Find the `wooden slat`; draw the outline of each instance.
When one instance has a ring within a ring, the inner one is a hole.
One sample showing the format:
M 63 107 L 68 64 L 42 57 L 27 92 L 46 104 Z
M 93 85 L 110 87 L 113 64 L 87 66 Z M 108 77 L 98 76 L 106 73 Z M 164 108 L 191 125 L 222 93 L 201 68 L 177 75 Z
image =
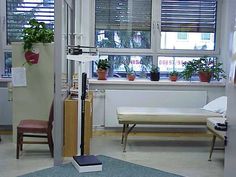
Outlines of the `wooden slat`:
M 23 141 L 23 144 L 48 144 L 48 142 L 44 142 L 36 141 Z
M 69 157 L 76 155 L 77 155 L 77 135 L 78 127 L 77 129 L 78 123 L 77 117 L 78 113 L 78 100 L 72 100 L 70 96 L 65 100 L 64 109 L 64 147 L 63 145 L 64 156 Z M 92 113 L 93 105 L 93 93 L 89 92 L 87 97 L 85 101 L 85 129 L 84 142 L 85 140 L 84 149 L 84 153 L 88 155 L 90 154 L 90 139 L 92 136 L 92 117 L 93 111 Z
M 64 156 L 73 156 L 77 154 L 77 140 L 78 122 L 77 118 L 78 112 L 77 106 L 78 108 L 78 101 L 76 100 L 72 100 L 70 97 L 66 99 L 64 103 Z

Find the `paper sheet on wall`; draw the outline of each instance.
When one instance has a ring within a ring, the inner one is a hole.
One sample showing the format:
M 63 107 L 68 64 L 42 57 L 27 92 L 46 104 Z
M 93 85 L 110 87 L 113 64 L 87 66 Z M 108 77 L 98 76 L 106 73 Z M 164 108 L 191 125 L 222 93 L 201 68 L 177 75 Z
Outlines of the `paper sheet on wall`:
M 13 87 L 18 87 L 27 86 L 26 77 L 26 71 L 25 67 L 13 67 L 12 70 L 12 83 Z

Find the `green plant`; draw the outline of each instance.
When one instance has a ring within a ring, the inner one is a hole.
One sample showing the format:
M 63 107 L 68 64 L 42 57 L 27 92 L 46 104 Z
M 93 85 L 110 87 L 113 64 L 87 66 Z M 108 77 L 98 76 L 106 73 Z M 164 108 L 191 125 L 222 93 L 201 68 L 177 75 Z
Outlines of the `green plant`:
M 196 71 L 195 61 L 194 60 L 192 61 L 184 62 L 183 65 L 185 67 L 183 71 L 182 70 L 181 74 L 183 78 L 184 79 L 186 80 L 190 80 L 192 76 L 193 75 L 197 72 Z
M 97 65 L 97 69 L 104 70 L 108 70 L 106 69 L 110 68 L 110 64 L 108 60 L 109 59 L 100 59 L 96 62 L 94 63 Z
M 185 68 L 181 73 L 181 75 L 184 79 L 189 80 L 190 80 L 193 75 L 198 74 L 200 73 L 198 72 L 204 72 L 209 73 L 212 77 L 213 78 L 219 81 L 220 79 L 225 78 L 226 78 L 226 75 L 223 69 L 222 68 L 223 63 L 222 62 L 218 62 L 216 57 L 211 57 L 205 56 L 198 59 L 193 59 L 192 61 L 184 62 L 183 65 Z
M 180 73 L 174 70 L 174 71 L 169 72 L 169 75 L 172 76 L 179 76 L 180 74 Z
M 41 43 L 39 42 L 46 43 L 50 43 L 54 41 L 54 35 L 53 30 L 49 29 L 47 29 L 46 24 L 43 22 L 39 22 L 35 19 L 31 19 L 29 22 L 30 27 L 25 28 L 23 31 L 24 51 L 32 51 L 33 43 Z
M 159 67 L 155 65 L 151 65 L 150 68 L 150 72 L 153 73 L 158 73 L 160 69 L 159 68 Z
M 125 64 L 124 67 L 126 71 L 127 75 L 135 74 L 135 70 L 134 72 L 133 67 L 129 67 L 129 65 Z

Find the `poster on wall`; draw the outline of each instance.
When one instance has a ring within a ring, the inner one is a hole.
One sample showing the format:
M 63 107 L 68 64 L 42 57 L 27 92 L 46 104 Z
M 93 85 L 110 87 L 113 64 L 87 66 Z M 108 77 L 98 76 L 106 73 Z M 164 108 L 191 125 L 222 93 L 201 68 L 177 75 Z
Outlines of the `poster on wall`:
M 13 67 L 12 70 L 12 83 L 13 87 L 20 87 L 27 86 L 26 77 L 26 71 L 25 67 Z

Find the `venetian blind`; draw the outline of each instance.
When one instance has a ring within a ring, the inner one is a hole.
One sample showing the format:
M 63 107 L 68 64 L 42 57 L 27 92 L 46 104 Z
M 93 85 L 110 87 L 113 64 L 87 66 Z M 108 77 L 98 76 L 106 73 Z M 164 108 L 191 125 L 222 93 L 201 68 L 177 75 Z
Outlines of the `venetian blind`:
M 105 29 L 112 30 L 126 29 L 143 30 L 150 31 L 151 23 L 151 19 L 152 5 L 151 0 L 137 0 L 133 1 L 129 0 L 96 0 L 95 16 L 96 20 L 96 29 L 107 30 Z
M 41 22 L 45 22 L 48 27 L 52 29 L 53 29 L 54 25 L 54 0 L 7 0 L 6 7 L 6 22 L 7 40 L 7 44 L 9 44 L 16 41 L 21 41 L 22 37 L 22 31 L 24 27 L 27 27 L 28 23 L 28 21 L 32 18 L 36 19 Z
M 215 33 L 216 29 L 217 6 L 217 0 L 162 0 L 161 11 L 161 31 L 166 32 L 196 32 L 211 33 Z

